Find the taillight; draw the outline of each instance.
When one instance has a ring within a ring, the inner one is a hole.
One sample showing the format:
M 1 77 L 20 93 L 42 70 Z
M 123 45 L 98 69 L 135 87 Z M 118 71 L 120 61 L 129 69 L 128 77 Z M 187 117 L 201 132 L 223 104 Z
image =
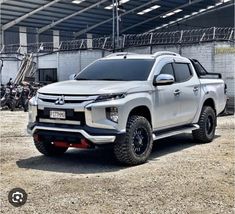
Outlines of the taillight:
M 225 82 L 224 87 L 224 94 L 227 94 L 227 84 Z

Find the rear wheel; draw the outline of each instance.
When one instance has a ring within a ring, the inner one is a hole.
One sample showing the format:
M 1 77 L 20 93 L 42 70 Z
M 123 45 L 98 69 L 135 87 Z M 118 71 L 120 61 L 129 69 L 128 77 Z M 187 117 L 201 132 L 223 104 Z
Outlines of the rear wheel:
M 47 156 L 58 156 L 63 154 L 67 151 L 68 147 L 58 147 L 53 144 L 50 142 L 35 141 L 35 143 L 34 141 L 35 146 L 39 152 Z
M 141 116 L 132 115 L 128 120 L 127 126 L 126 129 L 126 134 L 125 138 L 123 142 L 116 142 L 114 146 L 114 153 L 117 160 L 121 163 L 128 165 L 135 165 L 145 163 L 148 158 L 151 152 L 153 143 L 152 134 L 152 129 L 150 124 L 147 119 Z
M 202 110 L 198 124 L 200 127 L 199 129 L 192 132 L 193 136 L 193 137 L 197 142 L 202 143 L 206 143 L 211 142 L 214 138 L 215 135 L 216 121 L 217 120 L 215 112 L 213 108 L 209 106 L 204 106 Z

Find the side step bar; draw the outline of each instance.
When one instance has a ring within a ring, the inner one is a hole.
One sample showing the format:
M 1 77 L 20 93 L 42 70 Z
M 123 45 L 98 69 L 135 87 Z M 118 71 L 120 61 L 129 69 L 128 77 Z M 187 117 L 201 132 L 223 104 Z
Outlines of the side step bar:
M 172 136 L 184 133 L 191 133 L 191 131 L 195 130 L 200 128 L 199 125 L 195 124 L 194 124 L 187 126 L 183 126 L 170 129 L 163 131 L 157 131 L 153 133 L 153 140 L 156 140 Z

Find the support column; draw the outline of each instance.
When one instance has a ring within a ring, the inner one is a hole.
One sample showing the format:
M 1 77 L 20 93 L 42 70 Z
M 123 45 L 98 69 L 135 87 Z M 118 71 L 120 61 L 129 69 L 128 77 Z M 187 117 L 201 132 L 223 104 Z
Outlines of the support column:
M 19 27 L 19 40 L 21 48 L 20 49 L 20 53 L 23 54 L 27 53 L 27 28 L 25 27 L 21 27 L 23 26 Z
M 4 40 L 3 42 L 4 38 L 3 40 L 4 36 L 4 32 L 5 31 L 1 30 L 0 35 L 0 46 L 3 46 L 4 44 Z
M 60 34 L 59 30 L 53 30 L 53 49 L 54 51 L 58 50 L 60 43 L 59 32 Z
M 92 49 L 93 47 L 93 40 L 92 42 L 93 35 L 89 33 L 87 35 L 87 47 L 88 49 Z

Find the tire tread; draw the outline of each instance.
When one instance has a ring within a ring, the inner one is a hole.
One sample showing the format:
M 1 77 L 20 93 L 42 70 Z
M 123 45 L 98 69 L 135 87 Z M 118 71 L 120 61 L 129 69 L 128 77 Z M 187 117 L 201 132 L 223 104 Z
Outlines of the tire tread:
M 213 139 L 212 137 L 212 139 L 207 137 L 206 133 L 205 132 L 205 120 L 208 114 L 208 113 L 212 111 L 213 113 L 214 118 L 215 116 L 215 120 L 216 122 L 216 117 L 215 112 L 212 107 L 208 106 L 204 106 L 202 109 L 202 110 L 199 120 L 198 124 L 200 127 L 200 128 L 192 132 L 192 133 L 194 140 L 198 141 L 200 143 L 208 143 L 212 141 Z
M 135 165 L 140 164 L 146 162 L 146 159 L 140 160 L 135 158 L 134 156 L 130 155 L 129 146 L 129 139 L 131 138 L 131 134 L 130 132 L 133 125 L 139 121 L 144 121 L 148 127 L 149 126 L 151 130 L 151 127 L 147 119 L 144 117 L 136 115 L 132 115 L 134 116 L 130 116 L 130 117 L 128 120 L 126 128 L 126 135 L 124 141 L 125 142 L 116 142 L 114 146 L 114 153 L 116 158 L 120 163 L 128 165 Z M 150 137 L 151 142 L 150 149 L 150 154 L 152 147 L 152 137 Z

